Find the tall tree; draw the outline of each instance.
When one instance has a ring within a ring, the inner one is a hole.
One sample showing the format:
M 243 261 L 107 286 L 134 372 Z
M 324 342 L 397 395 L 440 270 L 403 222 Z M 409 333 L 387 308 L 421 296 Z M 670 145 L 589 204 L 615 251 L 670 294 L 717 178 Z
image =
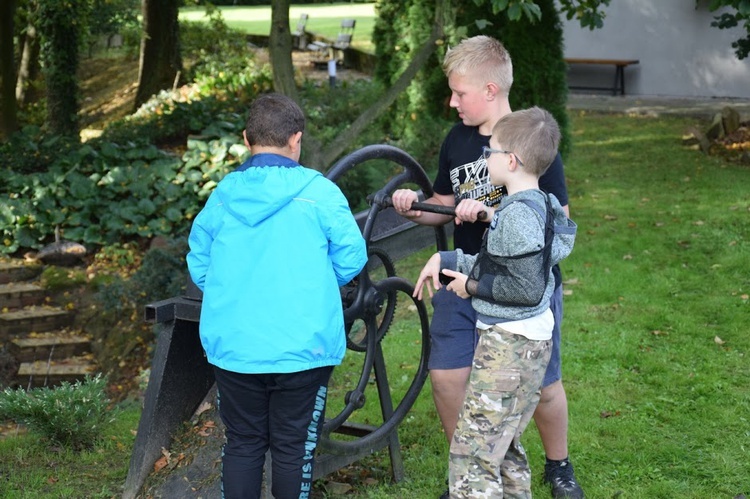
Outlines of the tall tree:
M 2 112 L 2 130 L 6 136 L 14 132 L 18 128 L 15 89 L 15 69 L 13 40 L 14 36 L 14 19 L 16 7 L 16 0 L 6 0 L 0 3 L 0 77 L 2 81 L 1 89 L 0 108 Z
M 274 90 L 298 101 L 297 89 L 295 83 L 292 56 L 292 40 L 289 25 L 289 14 L 290 0 L 272 0 L 272 13 L 269 43 L 269 55 L 273 69 Z
M 32 21 L 28 21 L 25 32 L 21 38 L 21 56 L 19 64 L 16 85 L 15 94 L 18 106 L 22 109 L 27 103 L 37 101 L 38 93 L 34 85 L 39 75 L 40 69 L 40 42 L 36 27 Z
M 79 52 L 84 34 L 89 5 L 88 0 L 45 0 L 39 4 L 39 23 L 42 40 L 42 54 L 47 93 L 47 126 L 50 133 L 78 138 L 79 126 L 77 113 L 79 109 L 79 89 L 76 75 L 79 61 Z
M 144 32 L 141 42 L 138 88 L 135 99 L 136 110 L 152 96 L 162 90 L 172 88 L 178 83 L 181 76 L 182 62 L 180 51 L 178 15 L 180 0 L 143 0 L 142 7 L 142 12 Z

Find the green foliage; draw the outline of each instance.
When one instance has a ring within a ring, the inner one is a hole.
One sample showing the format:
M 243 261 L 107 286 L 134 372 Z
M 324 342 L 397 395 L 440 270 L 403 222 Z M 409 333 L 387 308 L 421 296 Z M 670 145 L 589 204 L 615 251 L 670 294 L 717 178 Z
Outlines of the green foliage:
M 126 146 L 111 142 L 99 142 L 97 150 L 87 144 L 54 162 L 47 172 L 24 175 L 9 174 L 5 190 L 6 201 L 0 210 L 4 252 L 12 253 L 21 248 L 38 248 L 51 238 L 55 226 L 60 226 L 66 238 L 94 246 L 164 235 L 186 234 L 190 220 L 198 211 L 207 194 L 205 184 L 209 182 L 209 187 L 225 174 L 237 160 L 227 153 L 238 139 L 209 142 L 210 135 L 204 135 L 203 140 L 192 140 L 183 160 L 143 142 Z M 210 154 L 194 151 L 201 149 L 211 150 Z
M 399 96 L 388 112 L 388 133 L 394 142 L 409 146 L 408 150 L 421 165 L 436 166 L 439 146 L 450 122 L 454 121 L 455 116 L 447 105 L 449 90 L 440 64 L 445 53 L 445 45 L 437 47 L 425 66 L 417 75 L 405 93 Z M 373 31 L 373 40 L 377 57 L 375 69 L 375 79 L 386 85 L 392 84 L 408 65 L 415 52 L 428 37 L 431 29 L 435 4 L 435 0 L 411 0 L 407 2 L 392 0 L 379 0 L 375 6 L 378 15 Z
M 327 86 L 315 85 L 307 82 L 300 91 L 300 104 L 306 115 L 306 132 L 324 144 L 330 143 L 382 95 L 382 88 L 376 83 L 362 80 L 351 82 L 341 82 L 333 93 Z M 392 175 L 394 164 L 387 162 L 372 162 L 352 169 L 337 182 L 349 201 L 351 208 L 356 211 L 366 208 L 366 198 L 385 183 L 386 179 Z M 365 130 L 351 146 L 347 153 L 368 145 L 387 142 L 387 138 L 383 136 L 383 121 L 381 118 Z M 300 162 L 304 165 L 314 169 L 320 166 L 306 163 L 306 144 L 303 137 L 303 150 Z
M 56 266 L 46 266 L 42 272 L 40 277 L 40 281 L 46 290 L 53 291 L 76 287 L 86 284 L 87 278 L 85 271 L 79 268 L 67 268 Z
M 55 226 L 60 226 L 66 238 L 93 246 L 98 246 L 165 235 L 172 237 L 186 234 L 190 223 L 217 182 L 248 153 L 242 141 L 244 102 L 226 96 L 206 96 L 198 87 L 186 87 L 182 93 L 164 92 L 150 100 L 136 113 L 110 126 L 101 137 L 81 145 L 57 136 L 44 136 L 39 128 L 28 127 L 0 149 L 0 156 L 13 171 L 8 171 L 0 193 L 6 201 L 0 207 L 0 252 L 14 253 L 23 248 L 38 248 L 50 240 Z M 248 78 L 235 94 L 248 97 L 271 86 L 267 72 L 246 73 Z M 156 147 L 176 143 L 186 151 L 179 155 Z
M 88 25 L 90 36 L 107 36 L 119 33 L 125 29 L 131 29 L 139 25 L 140 4 L 140 0 L 91 0 L 91 5 Z
M 79 140 L 75 137 L 45 133 L 40 126 L 28 125 L 9 137 L 7 141 L 0 143 L 0 169 L 22 174 L 44 171 L 59 158 L 68 154 L 80 146 Z
M 75 450 L 79 450 L 92 447 L 101 436 L 105 425 L 111 422 L 113 416 L 107 413 L 109 401 L 105 393 L 106 377 L 99 375 L 72 384 L 64 382 L 57 388 L 38 388 L 27 391 L 20 389 L 6 389 L 0 395 L 0 419 L 10 419 L 27 425 L 29 429 L 42 435 L 52 443 L 62 445 Z
M 598 9 L 601 7 L 609 5 L 611 0 L 560 0 L 560 4 L 561 12 L 565 13 L 567 20 L 575 18 L 579 20 L 580 26 L 592 30 L 602 27 L 606 15 Z
M 269 67 L 259 67 L 252 52 L 248 51 L 244 32 L 229 28 L 224 21 L 220 10 L 209 4 L 206 8 L 206 15 L 208 22 L 200 22 L 180 21 L 181 44 L 183 52 L 189 55 L 193 62 L 186 71 L 187 79 L 195 82 L 200 92 L 226 98 L 230 96 L 246 102 L 256 95 L 272 89 L 272 75 Z
M 103 285 L 97 295 L 97 299 L 105 313 L 114 316 L 129 316 L 134 313 L 139 314 L 143 307 L 149 303 L 183 294 L 186 282 L 186 269 L 185 256 L 188 250 L 186 237 L 169 241 L 164 247 L 153 248 L 145 253 L 141 259 L 125 248 L 110 247 L 109 254 L 114 257 L 114 261 L 124 261 L 129 268 L 136 267 L 131 274 L 114 276 L 112 281 Z M 140 265 L 135 265 L 136 260 Z
M 15 427 L 0 438 L 0 474 L 3 478 L 0 487 L 0 494 L 5 499 L 33 497 L 37 499 L 81 498 L 102 499 L 122 496 L 122 485 L 125 481 L 139 417 L 141 412 L 141 403 L 133 401 L 125 401 L 116 407 L 116 419 L 105 427 L 103 433 L 92 448 L 76 451 L 60 446 L 51 447 L 46 439 L 41 439 L 33 432 L 15 431 Z
M 712 12 L 727 7 L 733 10 L 729 12 L 724 12 L 714 18 L 715 20 L 711 25 L 720 29 L 732 29 L 742 24 L 748 35 L 733 42 L 731 46 L 735 49 L 735 53 L 740 61 L 750 55 L 750 0 L 711 0 L 709 4 L 709 10 Z

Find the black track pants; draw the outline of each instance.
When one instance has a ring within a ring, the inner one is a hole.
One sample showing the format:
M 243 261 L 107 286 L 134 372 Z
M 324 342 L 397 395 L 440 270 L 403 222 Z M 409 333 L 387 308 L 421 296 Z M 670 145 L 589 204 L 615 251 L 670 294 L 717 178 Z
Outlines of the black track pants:
M 315 450 L 324 419 L 327 387 L 333 368 L 329 366 L 295 373 L 273 374 L 240 374 L 214 367 L 218 390 L 219 411 L 226 428 L 226 439 L 222 459 L 222 496 L 228 499 L 258 499 L 261 494 L 265 453 L 270 447 L 272 459 L 272 493 L 275 499 L 307 499 L 310 494 Z

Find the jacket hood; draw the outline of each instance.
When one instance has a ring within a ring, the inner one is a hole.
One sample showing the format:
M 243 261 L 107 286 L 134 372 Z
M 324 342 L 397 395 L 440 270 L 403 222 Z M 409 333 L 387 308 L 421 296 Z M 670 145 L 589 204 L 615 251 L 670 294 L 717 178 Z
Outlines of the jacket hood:
M 292 200 L 297 197 L 317 178 L 323 175 L 319 172 L 304 167 L 289 158 L 279 155 L 266 153 L 252 156 L 240 168 L 224 177 L 215 190 L 220 202 L 230 214 L 248 226 L 255 226 L 285 207 Z

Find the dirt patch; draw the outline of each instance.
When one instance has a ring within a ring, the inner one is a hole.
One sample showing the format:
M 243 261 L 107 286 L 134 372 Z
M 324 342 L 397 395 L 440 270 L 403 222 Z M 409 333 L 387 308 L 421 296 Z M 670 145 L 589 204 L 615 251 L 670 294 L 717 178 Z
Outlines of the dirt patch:
M 123 118 L 132 113 L 138 81 L 139 62 L 137 58 L 125 57 L 113 57 L 111 58 L 93 58 L 82 61 L 79 71 L 79 81 L 83 98 L 81 104 L 81 128 L 85 128 L 101 130 L 110 122 Z

